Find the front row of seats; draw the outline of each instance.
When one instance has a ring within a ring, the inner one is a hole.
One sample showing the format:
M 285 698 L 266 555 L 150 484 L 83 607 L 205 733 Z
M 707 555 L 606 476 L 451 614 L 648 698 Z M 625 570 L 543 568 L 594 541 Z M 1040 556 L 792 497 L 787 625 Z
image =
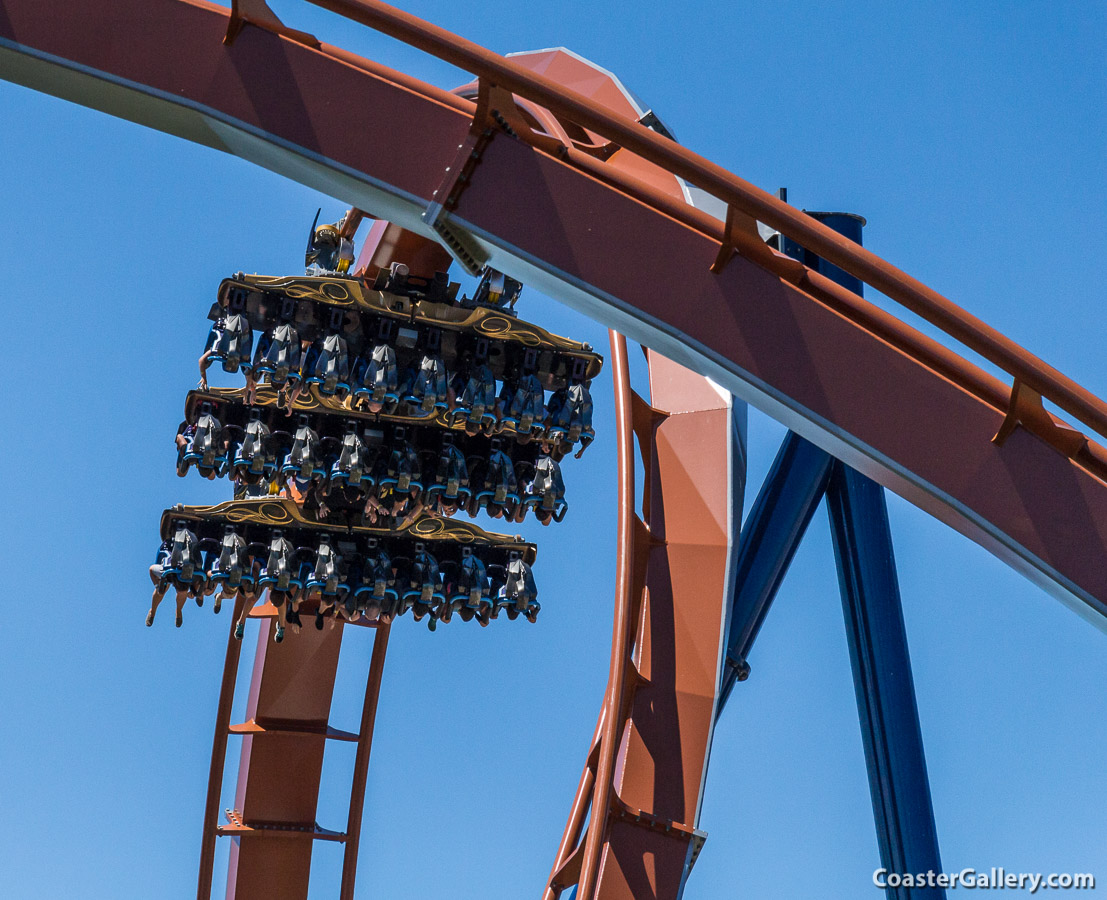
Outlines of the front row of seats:
M 191 595 L 201 607 L 205 596 L 215 594 L 214 609 L 218 613 L 223 599 L 244 599 L 235 637 L 242 638 L 247 615 L 265 593 L 279 612 L 274 640 L 283 641 L 286 626 L 300 628 L 299 608 L 302 601 L 317 601 L 315 626 L 321 630 L 326 613 L 351 621 L 363 617 L 388 621 L 411 610 L 416 621 L 426 618 L 432 631 L 438 621 L 449 622 L 455 613 L 467 622 L 475 618 L 484 626 L 504 609 L 511 620 L 523 615 L 533 623 L 540 609 L 533 573 L 519 551 L 509 550 L 506 563 L 486 565 L 472 548 L 462 547 L 460 560 L 438 561 L 424 542 L 415 543 L 412 557 L 390 556 L 376 537 L 367 539 L 364 553 L 346 556 L 328 534 L 321 536 L 314 547 L 296 547 L 280 529 L 273 529 L 268 543 L 250 543 L 229 524 L 221 541 L 199 539 L 185 521 L 174 523 L 173 537 L 162 542 L 149 575 L 155 587 L 145 624 L 152 625 L 158 605 L 171 588 L 177 592 L 176 626 L 182 625 L 183 607 Z

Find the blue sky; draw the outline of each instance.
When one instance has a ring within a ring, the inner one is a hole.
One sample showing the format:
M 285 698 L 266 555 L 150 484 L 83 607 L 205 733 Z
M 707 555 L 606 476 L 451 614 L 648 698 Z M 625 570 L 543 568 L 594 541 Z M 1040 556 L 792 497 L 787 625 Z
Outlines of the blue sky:
M 276 275 L 296 271 L 315 207 L 336 218 L 343 205 L 244 162 L 0 82 L 0 270 L 4 271 L 10 382 L 3 401 L 6 515 L 0 518 L 0 558 L 6 579 L 0 795 L 8 831 L 0 881 L 10 898 L 192 897 L 208 763 L 228 618 L 190 607 L 179 631 L 169 615 L 143 628 L 159 512 L 172 503 L 222 500 L 227 486 L 173 474 L 173 437 L 206 332 L 205 315 L 220 279 L 239 269 Z M 423 0 L 405 8 L 500 52 L 564 45 L 614 71 L 691 147 L 769 191 L 786 184 L 795 205 L 865 214 L 867 245 L 1105 397 L 1103 338 L 1107 124 L 1107 16 L 1101 3 L 911 4 L 811 4 L 451 3 Z M 583 459 L 565 467 L 571 510 L 562 528 L 523 528 L 538 544 L 543 611 L 537 624 L 498 622 L 489 630 L 454 624 L 432 635 L 406 618 L 393 632 L 369 780 L 358 896 L 481 898 L 536 896 L 551 864 L 606 681 L 614 560 L 614 446 L 609 383 L 595 390 L 600 437 Z M 1101 683 L 1107 638 L 976 546 L 897 498 L 888 498 L 944 867 L 1095 873 L 1107 897 L 1107 776 L 1100 761 L 1107 734 Z M 878 856 L 826 518 L 820 511 L 751 655 L 752 677 L 736 689 L 716 736 L 701 827 L 710 834 L 687 891 L 688 898 L 880 897 L 869 881 Z M 289 23 L 447 88 L 466 79 L 448 66 L 296 2 L 273 3 Z M 332 722 L 354 730 L 370 643 L 361 632 L 348 638 Z M 527 290 L 523 315 L 607 350 L 603 327 Z M 319 824 L 342 829 L 353 748 L 328 749 Z M 784 433 L 779 424 L 751 412 L 750 483 L 755 491 Z M 311 896 L 333 897 L 341 862 L 337 846 L 317 850 Z

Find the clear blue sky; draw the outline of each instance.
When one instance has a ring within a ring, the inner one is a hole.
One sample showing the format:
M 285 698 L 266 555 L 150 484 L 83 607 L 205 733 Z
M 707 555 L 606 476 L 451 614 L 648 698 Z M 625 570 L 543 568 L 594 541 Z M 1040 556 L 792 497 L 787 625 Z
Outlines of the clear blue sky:
M 179 631 L 165 614 L 152 630 L 143 627 L 160 510 L 171 503 L 217 501 L 227 486 L 173 474 L 173 440 L 218 281 L 234 271 L 295 272 L 315 207 L 337 217 L 344 205 L 233 158 L 0 82 L 0 253 L 9 360 L 1 432 L 7 498 L 0 533 L 6 616 L 1 657 L 0 800 L 7 828 L 0 892 L 11 898 L 191 897 L 227 620 L 191 606 Z M 661 114 L 682 142 L 768 190 L 787 185 L 795 205 L 867 215 L 866 243 L 1105 397 L 1103 260 L 1107 157 L 1107 20 L 1102 3 L 834 3 L 699 4 L 419 2 L 406 8 L 501 52 L 564 45 L 612 70 Z M 565 466 L 572 508 L 563 527 L 526 531 L 539 539 L 543 612 L 537 624 L 498 622 L 489 630 L 455 624 L 431 634 L 406 618 L 393 632 L 369 780 L 358 897 L 515 899 L 536 896 L 552 861 L 605 685 L 612 604 L 614 467 L 610 384 L 595 391 L 600 437 L 581 461 Z M 971 543 L 893 496 L 889 500 L 944 867 L 1095 873 L 1107 897 L 1107 733 L 1102 686 L 1107 637 Z M 820 512 L 757 642 L 750 680 L 736 689 L 716 736 L 701 827 L 710 834 L 687 893 L 689 898 L 878 898 L 870 880 L 877 854 L 828 529 Z M 299 3 L 274 3 L 290 23 L 447 88 L 463 73 Z M 360 632 L 349 638 L 332 720 L 355 729 L 369 644 Z M 353 749 L 328 748 L 319 823 L 341 830 Z M 606 347 L 604 328 L 528 291 L 522 312 L 558 331 Z M 756 489 L 784 432 L 778 424 L 752 413 L 750 483 Z M 334 897 L 341 850 L 317 849 L 312 897 Z

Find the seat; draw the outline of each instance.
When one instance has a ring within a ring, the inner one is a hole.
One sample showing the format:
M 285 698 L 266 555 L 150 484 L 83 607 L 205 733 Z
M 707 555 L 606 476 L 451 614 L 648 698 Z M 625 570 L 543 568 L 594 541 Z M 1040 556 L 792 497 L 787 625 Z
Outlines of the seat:
M 541 523 L 547 526 L 551 521 L 562 522 L 569 506 L 564 498 L 565 488 L 559 464 L 551 456 L 543 455 L 536 461 L 534 476 L 526 488 L 526 496 L 524 502 L 528 508 L 532 510 Z
M 509 619 L 514 619 L 520 614 L 525 615 L 529 621 L 534 622 L 540 609 L 540 605 L 537 601 L 537 589 L 530 566 L 523 560 L 517 551 L 511 551 L 505 571 L 504 583 L 499 589 L 497 606 L 506 608 Z
M 490 514 L 497 518 L 502 515 L 513 516 L 520 500 L 517 478 L 512 460 L 499 446 L 499 439 L 493 439 L 493 446 L 488 459 L 483 468 L 482 477 L 470 503 L 470 511 L 474 516 L 480 508 L 486 508 Z
M 414 407 L 424 415 L 430 415 L 437 409 L 446 409 L 448 404 L 448 382 L 447 371 L 441 357 L 436 354 L 427 353 L 422 358 L 414 375 L 409 393 L 404 397 L 404 401 Z
M 457 506 L 467 504 L 471 495 L 468 468 L 464 454 L 453 443 L 452 436 L 444 435 L 435 473 L 435 481 L 426 490 L 426 503 L 428 507 L 446 512 L 445 506 L 452 512 Z
M 261 419 L 261 409 L 252 409 L 242 440 L 236 447 L 232 459 L 232 472 L 235 478 L 250 484 L 254 484 L 271 479 L 275 471 L 275 457 L 273 452 L 270 429 Z
M 201 404 L 200 411 L 192 435 L 184 452 L 182 465 L 186 472 L 190 465 L 195 465 L 202 474 L 218 473 L 226 464 L 227 458 L 223 436 L 223 427 L 214 414 L 212 404 L 206 402 Z
M 330 469 L 329 478 L 330 483 L 340 482 L 353 486 L 363 485 L 365 488 L 372 484 L 372 479 L 368 472 L 368 455 L 366 446 L 358 432 L 358 422 L 349 420 L 346 425 L 346 432 L 342 439 L 341 446 L 338 457 Z
M 581 445 L 576 455 L 579 457 L 596 436 L 592 426 L 593 404 L 589 389 L 585 383 L 576 383 L 554 393 L 548 407 L 548 422 L 546 438 L 551 444 L 565 443 L 571 446 L 579 441 Z
M 243 363 L 249 364 L 251 357 L 253 341 L 253 334 L 247 317 L 240 314 L 231 314 L 217 321 L 213 327 L 214 339 L 210 353 L 211 360 L 221 362 L 224 371 L 232 374 L 238 372 Z
M 256 377 L 267 376 L 271 384 L 278 388 L 290 380 L 298 380 L 301 361 L 301 341 L 297 331 L 291 322 L 282 322 L 275 326 L 270 334 L 259 343 L 257 357 L 253 368 Z
M 535 374 L 531 373 L 520 376 L 511 388 L 505 384 L 503 415 L 501 431 L 506 424 L 510 423 L 521 438 L 528 438 L 533 434 L 541 434 L 544 430 L 546 413 L 544 391 L 541 383 Z
M 473 363 L 465 380 L 458 377 L 455 389 L 455 401 L 449 417 L 450 426 L 467 423 L 471 432 L 480 427 L 489 432 L 496 420 L 496 381 L 491 369 L 485 363 Z
M 294 434 L 292 446 L 282 463 L 281 472 L 286 477 L 292 476 L 307 480 L 319 480 L 323 477 L 318 434 L 309 426 L 309 416 L 299 415 L 297 422 L 297 428 Z
M 395 351 L 392 347 L 384 343 L 379 343 L 373 347 L 368 357 L 361 363 L 354 393 L 357 400 L 362 403 L 369 402 L 385 405 L 395 404 L 399 398 L 398 392 L 399 376 Z
M 332 333 L 326 336 L 322 342 L 322 346 L 311 354 L 304 374 L 306 383 L 317 385 L 320 394 L 324 396 L 338 395 L 343 398 L 350 390 L 350 370 L 347 341 L 340 334 Z

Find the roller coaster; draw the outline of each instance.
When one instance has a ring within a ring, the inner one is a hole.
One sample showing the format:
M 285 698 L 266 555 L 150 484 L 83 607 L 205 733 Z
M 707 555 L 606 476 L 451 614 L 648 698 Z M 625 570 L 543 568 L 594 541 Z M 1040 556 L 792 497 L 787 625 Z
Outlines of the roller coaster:
M 815 509 L 825 497 L 830 514 L 882 864 L 896 872 L 941 869 L 883 489 L 889 489 L 987 549 L 1101 628 L 1107 609 L 1107 448 L 1107 404 L 948 300 L 862 247 L 859 216 L 801 212 L 686 149 L 609 73 L 563 49 L 501 56 L 375 0 L 308 0 L 472 73 L 473 82 L 446 92 L 286 26 L 262 0 L 236 0 L 230 9 L 196 0 L 104 0 L 91 15 L 70 0 L 0 0 L 0 77 L 241 157 L 351 204 L 343 221 L 310 228 L 305 275 L 229 275 L 216 290 L 200 388 L 188 394 L 178 441 L 177 474 L 233 481 L 234 499 L 212 507 L 176 505 L 163 511 L 153 607 L 172 589 L 180 611 L 189 599 L 232 604 L 201 838 L 197 898 L 211 897 L 216 842 L 231 842 L 227 897 L 306 897 L 315 843 L 342 844 L 341 898 L 354 897 L 367 774 L 390 629 L 407 613 L 430 624 L 538 617 L 537 586 L 557 579 L 541 570 L 541 547 L 458 516 L 560 524 L 570 506 L 560 464 L 613 430 L 619 460 L 616 595 L 608 685 L 565 828 L 542 899 L 680 898 L 707 837 L 699 826 L 712 732 L 732 690 L 749 675 L 748 655 Z M 369 626 L 375 635 L 358 732 L 331 727 L 330 710 L 343 630 Z M 526 321 L 514 306 L 525 284 L 538 289 L 612 328 L 609 356 Z M 790 431 L 743 524 L 746 402 L 781 421 Z M 340 833 L 315 821 L 326 742 L 356 743 L 348 822 Z M 867 285 L 1007 374 L 1005 382 L 861 296 Z M 261 621 L 245 722 L 231 721 L 245 620 Z M 606 364 L 615 383 L 614 429 L 593 426 L 587 387 Z M 223 773 L 230 736 L 242 740 L 235 803 L 221 812 Z M 627 338 L 644 347 L 650 396 L 632 390 Z M 239 388 L 208 388 L 206 368 L 216 364 L 247 382 Z M 481 280 L 471 297 L 449 280 L 451 266 Z M 942 889 L 888 888 L 894 898 L 944 897 Z M 401 120 L 420 151 L 376 125 Z M 366 217 L 373 219 L 355 262 L 354 243 Z

